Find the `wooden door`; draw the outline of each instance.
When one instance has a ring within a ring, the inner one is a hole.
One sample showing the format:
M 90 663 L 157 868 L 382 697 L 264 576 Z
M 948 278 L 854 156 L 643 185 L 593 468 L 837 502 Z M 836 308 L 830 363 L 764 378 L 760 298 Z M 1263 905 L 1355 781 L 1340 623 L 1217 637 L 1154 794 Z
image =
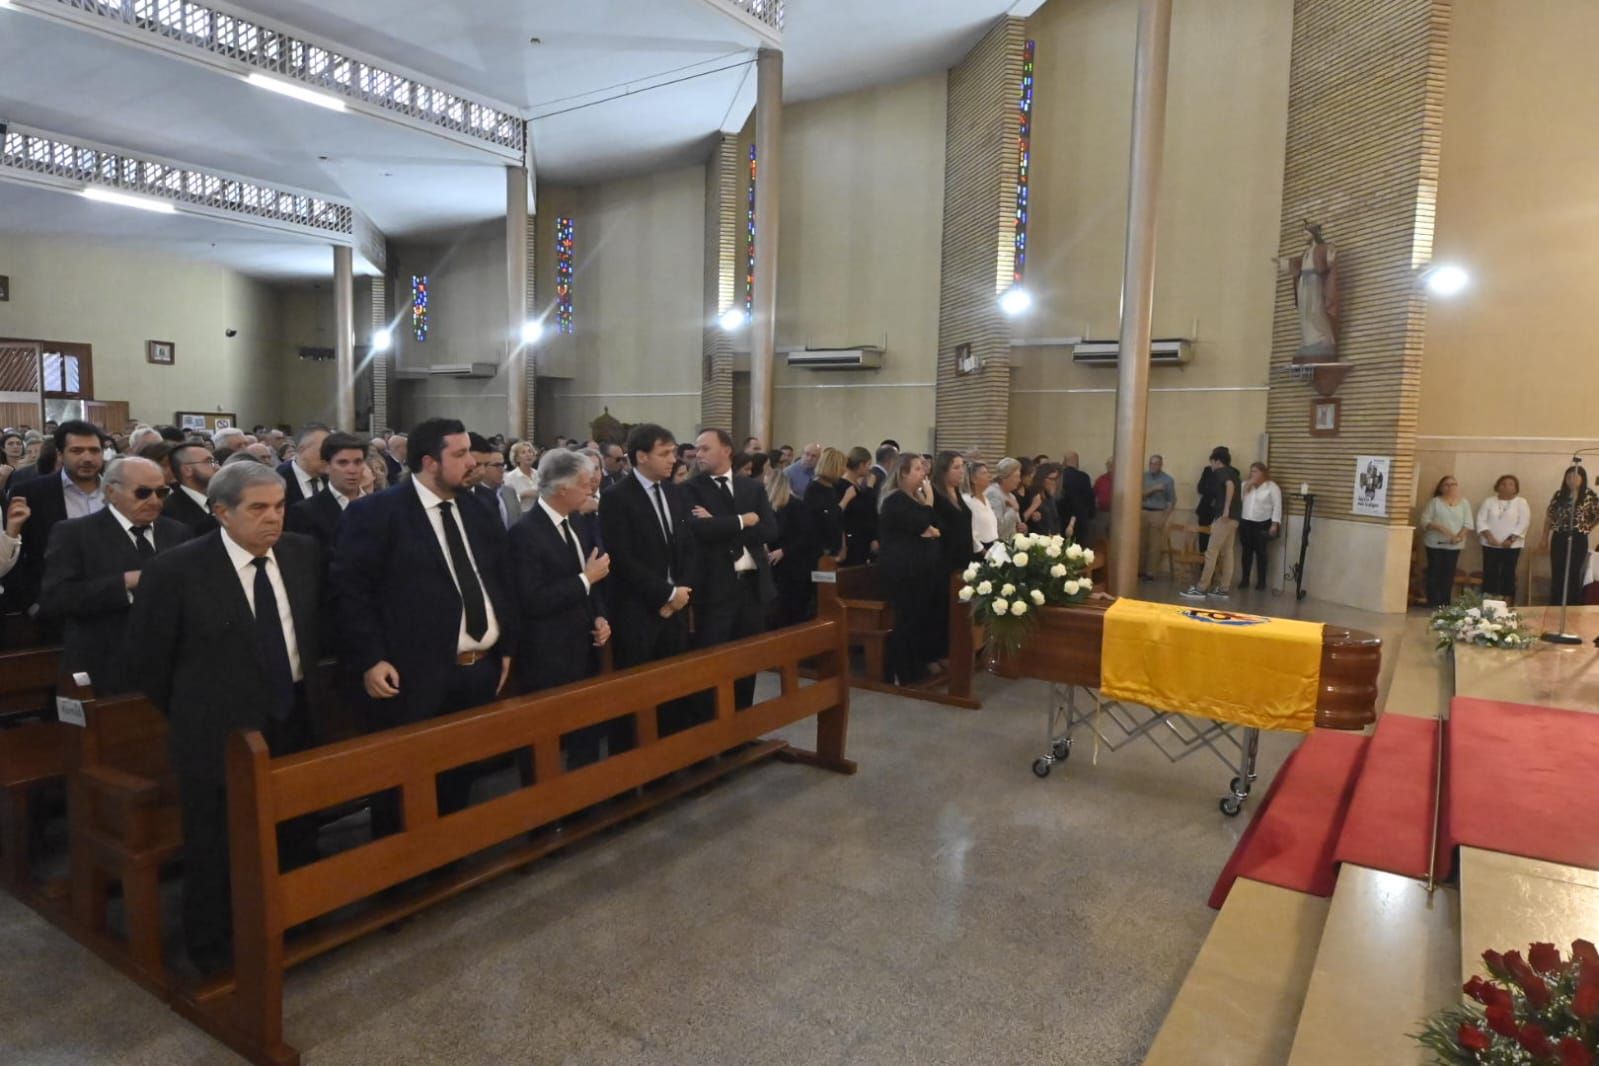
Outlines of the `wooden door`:
M 42 429 L 43 421 L 40 370 L 40 346 L 34 342 L 7 341 L 0 345 L 0 426 L 30 426 L 35 429 Z

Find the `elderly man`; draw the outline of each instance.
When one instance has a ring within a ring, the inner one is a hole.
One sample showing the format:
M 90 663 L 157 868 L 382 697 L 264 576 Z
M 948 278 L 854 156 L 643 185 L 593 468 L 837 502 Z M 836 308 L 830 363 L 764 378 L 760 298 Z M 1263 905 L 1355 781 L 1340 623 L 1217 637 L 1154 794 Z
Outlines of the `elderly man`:
M 597 650 L 609 640 L 610 633 L 598 587 L 609 576 L 610 558 L 598 550 L 575 518 L 590 496 L 594 467 L 586 454 L 557 448 L 545 454 L 539 465 L 539 499 L 509 532 L 521 621 L 517 656 L 519 686 L 526 691 L 537 691 L 585 679 L 598 671 Z M 632 720 L 620 719 L 579 730 L 564 738 L 563 747 L 569 769 L 595 762 L 601 757 L 601 740 L 609 739 L 612 754 L 626 746 Z
M 305 682 L 318 659 L 319 552 L 313 540 L 283 531 L 285 486 L 272 469 L 248 462 L 228 465 L 209 481 L 208 499 L 221 528 L 157 558 L 144 575 L 131 626 L 135 678 L 170 721 L 169 743 L 180 790 L 184 844 L 183 926 L 189 955 L 201 972 L 210 973 L 228 964 L 230 921 L 224 746 L 228 735 L 240 729 L 261 731 L 274 757 L 309 747 L 313 733 L 314 699 Z M 307 817 L 279 827 L 279 854 L 290 868 L 316 858 L 314 824 Z
M 201 444 L 186 443 L 174 448 L 169 457 L 170 470 L 176 481 L 175 490 L 169 496 L 162 510 L 164 515 L 182 522 L 196 535 L 202 535 L 217 527 L 216 519 L 210 513 L 206 495 L 210 480 L 219 469 L 213 454 Z
M 30 516 L 22 529 L 20 555 L 8 585 L 8 595 L 15 610 L 27 610 L 37 603 L 44 570 L 44 558 L 52 527 L 60 521 L 87 516 L 101 510 L 105 505 L 101 476 L 104 464 L 104 438 L 97 427 L 85 421 L 70 420 L 59 425 L 52 436 L 60 461 L 60 474 L 38 476 L 20 485 L 12 495 L 27 500 Z
M 169 492 L 162 468 L 146 458 L 130 457 L 115 459 L 105 470 L 104 489 L 107 507 L 93 514 L 55 524 L 50 533 L 40 597 L 41 614 L 63 622 L 62 671 L 67 674 L 85 672 L 99 697 L 129 690 L 123 640 L 131 608 L 139 593 L 142 571 L 151 559 L 193 537 L 189 528 L 179 521 L 161 516 L 163 503 Z
M 815 469 L 821 453 L 821 445 L 813 442 L 805 445 L 799 460 L 789 465 L 786 472 L 792 492 L 796 497 L 803 498 L 806 490 L 814 477 Z
M 225 463 L 230 456 L 247 445 L 246 435 L 243 430 L 236 427 L 226 427 L 215 431 L 212 438 L 213 449 L 219 464 Z
M 625 452 L 620 444 L 608 443 L 599 448 L 602 458 L 601 489 L 607 489 L 627 475 L 628 467 Z
M 406 474 L 408 439 L 404 433 L 394 433 L 387 439 L 387 454 L 385 458 L 385 464 L 388 471 L 388 483 L 391 487 L 397 484 Z
M 312 497 L 327 487 L 326 468 L 321 456 L 321 444 L 330 431 L 327 426 L 317 423 L 310 423 L 302 428 L 296 442 L 295 458 L 279 465 L 277 471 L 285 481 L 287 506 Z M 268 449 L 268 463 L 274 458 Z
M 163 438 L 158 430 L 150 426 L 141 424 L 128 435 L 126 447 L 121 454 L 128 455 L 136 455 L 146 445 L 160 442 Z
M 1064 454 L 1062 463 L 1063 467 L 1058 495 L 1058 508 L 1062 527 L 1078 543 L 1087 543 L 1091 533 L 1090 525 L 1096 515 L 1096 506 L 1093 482 L 1087 473 L 1080 469 L 1080 455 L 1074 451 L 1069 451 Z
M 1152 582 L 1162 554 L 1169 550 L 1169 524 L 1175 503 L 1175 486 L 1173 478 L 1163 470 L 1163 456 L 1156 454 L 1149 458 L 1147 470 L 1142 479 L 1141 520 L 1141 555 L 1140 580 Z

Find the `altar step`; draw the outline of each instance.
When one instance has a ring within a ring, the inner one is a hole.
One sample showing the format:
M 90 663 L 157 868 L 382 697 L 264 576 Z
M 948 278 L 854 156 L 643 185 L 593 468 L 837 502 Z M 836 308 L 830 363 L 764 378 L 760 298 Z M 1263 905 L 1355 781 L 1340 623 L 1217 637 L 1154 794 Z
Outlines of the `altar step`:
M 1462 932 L 1458 965 L 1463 980 L 1485 972 L 1480 953 L 1489 948 L 1501 951 L 1516 949 L 1525 953 L 1531 943 L 1541 941 L 1555 944 L 1565 956 L 1574 938 L 1594 940 L 1599 929 L 1599 871 L 1463 846 L 1460 850 L 1459 865 Z
M 1145 1066 L 1281 1066 L 1287 1060 L 1328 915 L 1330 900 L 1241 877 L 1235 882 L 1182 985 L 1145 1060 Z
M 1287 1066 L 1346 1066 L 1354 1062 L 1406 1066 L 1432 1061 L 1410 1035 L 1420 1030 L 1423 1018 L 1460 1000 L 1461 896 L 1453 887 L 1439 886 L 1429 898 L 1423 881 L 1348 863 L 1341 866 L 1293 1037 Z

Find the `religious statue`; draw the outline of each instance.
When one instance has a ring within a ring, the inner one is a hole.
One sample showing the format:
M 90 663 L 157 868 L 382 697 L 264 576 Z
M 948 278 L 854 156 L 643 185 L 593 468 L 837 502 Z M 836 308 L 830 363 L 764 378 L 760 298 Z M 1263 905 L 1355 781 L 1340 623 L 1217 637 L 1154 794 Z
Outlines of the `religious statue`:
M 1307 220 L 1302 224 L 1311 241 L 1301 255 L 1278 258 L 1279 274 L 1287 274 L 1292 278 L 1300 328 L 1300 342 L 1294 361 L 1314 363 L 1336 361 L 1339 297 L 1335 246 L 1324 240 L 1321 225 Z

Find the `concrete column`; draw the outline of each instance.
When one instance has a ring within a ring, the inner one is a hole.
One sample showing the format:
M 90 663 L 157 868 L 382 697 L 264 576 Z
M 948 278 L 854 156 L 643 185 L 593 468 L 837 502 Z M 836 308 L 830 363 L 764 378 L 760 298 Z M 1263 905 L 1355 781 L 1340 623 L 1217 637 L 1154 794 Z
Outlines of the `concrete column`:
M 335 351 L 336 377 L 335 428 L 349 433 L 355 430 L 353 249 L 345 244 L 333 247 L 334 263 Z
M 779 50 L 761 49 L 758 54 L 758 77 L 756 115 L 756 147 L 758 178 L 755 209 L 756 238 L 751 335 L 751 389 L 749 433 L 772 445 L 773 366 L 775 355 L 775 306 L 777 283 L 780 189 L 783 55 Z
M 521 330 L 528 317 L 526 302 L 528 270 L 528 170 L 521 166 L 508 166 L 506 170 L 507 205 L 505 218 L 508 316 L 506 335 L 507 366 L 508 422 L 507 434 L 510 439 L 526 437 L 528 424 L 528 403 L 526 381 L 526 347 L 521 340 Z
M 1158 190 L 1162 165 L 1172 0 L 1141 0 L 1137 32 L 1128 206 L 1119 348 L 1111 521 L 1113 533 L 1109 563 L 1110 592 L 1118 596 L 1136 592 L 1139 557 L 1142 472 L 1145 460 Z

